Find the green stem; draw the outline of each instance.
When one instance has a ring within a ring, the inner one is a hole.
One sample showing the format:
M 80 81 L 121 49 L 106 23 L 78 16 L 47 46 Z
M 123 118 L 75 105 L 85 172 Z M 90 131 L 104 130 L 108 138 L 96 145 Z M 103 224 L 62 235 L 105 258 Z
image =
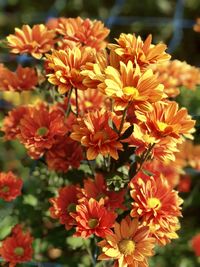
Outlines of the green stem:
M 151 152 L 155 145 L 155 143 L 151 144 L 153 145 L 150 145 L 145 154 L 144 153 L 141 159 L 140 165 L 138 169 L 139 170 L 137 170 L 135 175 L 141 170 L 144 163 L 145 163 L 149 156 Z
M 67 104 L 66 115 L 68 116 L 70 112 L 70 106 L 71 108 L 70 101 L 73 88 L 72 88 L 68 91 L 67 98 Z
M 89 247 L 83 238 L 83 242 L 87 252 L 91 260 L 93 266 L 97 265 L 96 264 L 95 260 L 94 259 L 91 251 Z

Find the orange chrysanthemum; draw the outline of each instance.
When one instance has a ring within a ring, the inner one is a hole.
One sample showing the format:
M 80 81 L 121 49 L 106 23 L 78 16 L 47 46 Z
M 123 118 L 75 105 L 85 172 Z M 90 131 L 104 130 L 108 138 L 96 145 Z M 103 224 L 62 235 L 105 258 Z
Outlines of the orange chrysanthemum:
M 158 79 L 158 81 L 164 85 L 164 91 L 168 96 L 169 97 L 173 97 L 177 96 L 180 92 L 179 87 L 184 86 L 189 89 L 194 90 L 196 89 L 196 86 L 200 84 L 200 72 L 199 68 L 194 67 L 190 65 L 185 62 L 182 62 L 178 60 L 174 60 L 172 61 L 164 62 L 164 63 L 157 65 L 153 66 L 153 69 Z
M 158 138 L 155 137 L 152 132 L 147 129 L 145 129 L 145 124 L 143 123 L 137 123 L 139 124 L 134 124 L 134 130 L 130 137 L 122 141 L 128 142 L 129 146 L 132 147 L 136 147 L 135 154 L 140 156 L 144 153 L 151 147 L 152 147 L 151 152 L 151 158 L 155 158 L 162 161 L 169 160 L 175 161 L 175 157 L 174 153 L 178 151 L 177 146 L 177 140 L 169 136 Z
M 20 130 L 19 139 L 25 146 L 28 150 L 29 154 L 35 159 L 36 159 L 42 156 L 46 150 L 51 148 L 56 142 L 58 137 L 66 135 L 67 131 L 65 124 L 64 117 L 64 113 L 59 109 L 53 109 L 52 111 L 48 109 L 48 107 L 41 103 L 40 105 L 30 108 L 20 121 L 20 127 L 19 125 Z
M 23 181 L 21 178 L 17 177 L 10 171 L 8 173 L 0 172 L 0 198 L 5 200 L 6 201 L 11 201 L 13 200 L 20 195 L 21 195 L 21 190 L 23 185 Z
M 81 90 L 78 91 L 78 108 L 79 114 L 83 114 L 88 112 L 102 108 L 103 105 L 104 107 L 104 102 L 105 96 L 102 94 L 97 90 L 88 89 L 83 91 Z M 71 106 L 72 110 L 76 113 L 76 97 L 75 92 L 73 92 L 71 98 Z
M 77 196 L 78 190 L 77 186 L 73 185 L 69 185 L 59 189 L 58 196 L 53 198 L 49 199 L 50 204 L 51 202 L 52 207 L 49 209 L 51 217 L 55 219 L 59 219 L 60 223 L 65 225 L 65 228 L 68 230 L 72 228 L 75 224 L 75 222 L 74 218 L 70 215 L 71 213 L 76 211 L 76 205 L 78 204 L 78 200 Z
M 107 67 L 105 71 L 105 81 L 104 79 L 105 87 L 105 94 L 114 99 L 114 105 L 117 110 L 122 110 L 132 103 L 137 106 L 141 109 L 146 111 L 151 109 L 151 103 L 161 100 L 164 96 L 163 91 L 163 85 L 159 84 L 159 83 L 151 70 L 147 70 L 143 74 L 137 64 L 135 69 L 131 61 L 128 61 L 127 65 L 120 61 L 120 71 L 110 66 Z
M 120 126 L 121 117 L 116 116 L 111 112 L 103 110 L 87 113 L 83 118 L 77 118 L 77 123 L 72 126 L 72 130 L 71 139 L 81 142 L 81 144 L 87 148 L 87 159 L 92 160 L 96 158 L 100 154 L 104 156 L 108 156 L 109 155 L 113 158 L 117 160 L 118 158 L 118 150 L 122 150 L 122 144 L 118 140 L 119 136 L 111 127 L 109 124 L 112 120 L 118 130 Z M 124 126 L 123 132 L 125 130 Z
M 9 115 L 5 117 L 3 121 L 3 125 L 1 129 L 4 133 L 5 135 L 5 139 L 7 140 L 11 140 L 16 139 L 20 132 L 19 124 L 20 126 L 20 121 L 25 114 L 28 113 L 28 107 L 26 106 L 20 106 L 12 110 L 7 114 Z
M 200 257 L 200 233 L 197 234 L 192 238 L 191 243 L 192 248 L 195 253 L 196 256 L 199 257 Z
M 49 28 L 56 31 L 56 32 L 64 37 L 64 38 L 61 39 L 62 47 L 65 48 L 72 44 L 79 47 L 84 46 L 86 46 L 94 48 L 98 50 L 105 48 L 106 44 L 104 40 L 108 35 L 110 31 L 108 28 L 104 27 L 104 24 L 100 21 L 95 20 L 93 21 L 87 18 L 85 20 L 79 17 L 75 18 L 66 18 L 62 17 L 60 18 L 51 20 L 51 19 L 48 21 L 47 26 Z
M 56 142 L 52 147 L 51 149 L 47 151 L 46 156 L 46 160 L 48 167 L 49 168 L 58 172 L 67 172 L 70 167 L 74 168 L 78 168 L 80 166 L 80 162 L 83 158 L 83 155 L 82 150 L 80 144 L 74 141 L 70 138 L 66 136 L 59 138 Z
M 102 254 L 97 258 L 100 260 L 110 260 L 114 259 L 115 261 L 114 267 L 147 267 L 148 265 L 147 258 L 153 256 L 154 252 L 153 251 L 155 241 L 154 238 L 149 237 L 149 232 L 148 227 L 140 227 L 137 219 L 132 220 L 128 217 L 124 218 L 119 225 L 116 221 L 113 234 L 111 234 L 106 236 L 105 240 L 99 242 L 98 244 L 102 249 Z
M 105 207 L 109 210 L 114 210 L 118 208 L 125 209 L 125 206 L 123 205 L 125 194 L 125 190 L 117 191 L 118 192 L 113 191 L 109 191 L 108 187 L 104 178 L 102 174 L 95 174 L 95 179 L 91 179 L 89 178 L 84 180 L 84 185 L 82 190 L 81 188 L 81 193 L 79 194 L 79 198 L 86 198 L 88 199 L 93 198 L 97 200 L 98 200 L 103 197 Z
M 179 107 L 177 103 L 172 101 L 160 102 L 162 101 L 152 104 L 153 106 L 153 110 L 147 113 L 146 114 L 147 121 L 146 122 L 146 126 L 149 131 L 153 133 L 156 138 L 160 138 L 168 136 L 170 136 L 178 139 L 179 138 L 183 135 L 184 136 L 193 139 L 192 134 L 194 130 L 195 121 L 191 119 L 191 117 L 188 113 L 186 108 L 183 108 L 179 109 Z
M 120 39 L 116 39 L 116 40 L 118 44 L 109 44 L 108 47 L 111 51 L 111 53 L 115 53 L 119 57 L 120 61 L 125 62 L 123 63 L 127 64 L 129 60 L 132 61 L 133 64 L 137 64 L 143 69 L 147 67 L 152 64 L 159 63 L 160 63 L 169 59 L 170 59 L 170 55 L 165 52 L 165 51 L 167 47 L 165 44 L 160 43 L 156 45 L 151 44 L 152 40 L 152 36 L 150 34 L 143 43 L 142 39 L 139 35 L 137 38 L 134 34 L 126 34 L 122 33 L 119 38 Z
M 98 201 L 92 198 L 88 200 L 86 199 L 82 202 L 76 206 L 76 213 L 72 214 L 72 215 L 76 221 L 76 231 L 75 236 L 81 236 L 82 238 L 86 238 L 93 234 L 100 237 L 104 237 L 112 232 L 110 228 L 112 228 L 114 224 L 115 220 L 117 216 L 113 211 L 108 211 L 106 207 L 104 205 L 104 201 L 105 200 L 101 199 Z
M 179 185 L 180 175 L 182 170 L 177 166 L 176 162 L 173 162 L 169 160 L 163 160 L 165 161 L 156 160 L 154 157 L 152 161 L 150 161 L 146 162 L 143 166 L 143 169 L 153 174 L 160 173 L 166 178 L 171 188 L 174 188 L 178 183 Z M 180 191 L 179 189 L 178 191 Z
M 7 37 L 8 45 L 11 49 L 11 52 L 15 54 L 22 54 L 27 53 L 31 54 L 34 58 L 39 59 L 43 56 L 42 55 L 50 50 L 54 47 L 54 39 L 55 35 L 54 31 L 50 30 L 48 30 L 46 26 L 42 24 L 38 24 L 33 26 L 33 28 L 32 28 L 28 25 L 23 25 L 22 28 L 23 29 L 15 28 L 15 34 L 11 34 Z
M 105 86 L 105 85 L 101 84 L 104 82 L 105 78 L 105 70 L 109 65 L 114 66 L 115 66 L 108 54 L 107 50 L 103 50 L 99 52 L 96 55 L 95 63 L 91 63 L 91 62 L 86 63 L 81 72 L 81 73 L 84 77 L 83 83 L 87 88 L 92 89 L 97 89 L 102 92 L 104 92 Z M 116 65 L 120 64 L 119 63 L 117 60 Z
M 12 235 L 3 240 L 2 245 L 0 248 L 0 254 L 5 261 L 9 262 L 9 267 L 14 267 L 17 265 L 15 264 L 26 262 L 31 260 L 33 252 L 32 245 L 32 243 L 33 239 L 28 231 L 24 232 L 23 230 L 22 232 L 22 228 L 18 223 L 12 230 Z
M 183 202 L 176 191 L 171 188 L 168 183 L 166 178 L 161 175 L 156 174 L 155 176 L 148 176 L 141 172 L 136 177 L 132 179 L 130 185 L 132 189 L 131 192 L 131 196 L 134 201 L 132 204 L 131 216 L 141 219 L 144 225 L 149 225 L 152 235 L 156 238 L 159 243 L 166 243 L 166 239 L 165 235 L 168 237 L 171 233 L 171 238 L 177 238 L 177 235 L 171 230 L 177 230 L 177 217 L 181 215 L 181 210 L 180 206 Z M 158 234 L 156 230 L 160 231 L 161 229 L 163 240 L 160 240 L 161 237 L 158 238 Z
M 200 18 L 197 18 L 196 23 L 193 27 L 194 31 L 199 32 L 200 32 Z
M 187 140 L 187 141 L 180 145 L 179 148 L 180 152 L 176 153 L 176 160 L 177 164 L 183 168 L 189 166 L 193 168 L 193 169 L 200 170 L 200 156 L 199 158 L 200 150 L 200 145 L 198 144 L 194 144 L 189 140 Z
M 18 69 L 14 72 L 13 72 L 6 68 L 0 68 L 0 90 L 10 90 L 19 92 L 23 91 L 32 90 L 37 85 L 38 81 L 38 77 L 36 72 L 35 69 L 31 68 L 28 67 L 24 68 L 20 65 L 16 68 Z
M 188 175 L 182 175 L 180 178 L 179 185 L 178 183 L 178 188 L 177 188 L 179 192 L 186 192 L 186 193 L 190 191 L 191 187 L 191 177 Z
M 81 90 L 85 90 L 88 88 L 83 85 L 83 77 L 80 72 L 81 70 L 87 62 L 94 62 L 95 57 L 94 56 L 94 49 L 87 47 L 81 49 L 77 47 L 72 47 L 74 48 L 69 48 L 65 50 L 54 50 L 52 54 L 46 54 L 47 61 L 49 74 L 47 74 L 49 82 L 53 84 L 58 86 L 58 91 L 63 94 L 70 90 L 72 88 L 76 88 Z

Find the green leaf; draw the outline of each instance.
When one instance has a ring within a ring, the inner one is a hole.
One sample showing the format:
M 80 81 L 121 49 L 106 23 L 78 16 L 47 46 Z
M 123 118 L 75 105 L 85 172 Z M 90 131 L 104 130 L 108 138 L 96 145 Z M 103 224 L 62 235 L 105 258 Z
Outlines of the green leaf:
M 85 247 L 86 243 L 88 247 L 89 246 L 90 240 L 89 239 L 85 240 L 82 239 L 84 238 L 78 237 L 74 237 L 70 236 L 72 237 L 67 237 L 66 242 L 70 247 L 74 250 L 78 248 Z
M 3 201 L 1 201 L 0 204 L 0 222 L 6 217 L 8 216 L 12 213 L 13 209 L 13 202 L 11 203 L 7 203 Z
M 8 216 L 6 217 L 2 220 L 0 222 L 0 240 L 2 240 L 8 235 L 9 235 L 12 229 L 17 223 L 17 218 L 12 216 Z
M 33 195 L 29 194 L 28 195 L 24 195 L 23 199 L 23 203 L 26 204 L 33 206 L 37 206 L 38 202 L 37 198 Z

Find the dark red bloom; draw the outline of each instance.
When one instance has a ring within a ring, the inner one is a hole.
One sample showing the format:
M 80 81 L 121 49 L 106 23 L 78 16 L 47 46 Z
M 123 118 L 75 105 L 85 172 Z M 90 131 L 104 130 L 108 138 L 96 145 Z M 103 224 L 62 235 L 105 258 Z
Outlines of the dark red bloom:
M 0 175 L 0 198 L 4 199 L 6 201 L 10 201 L 14 200 L 17 196 L 21 195 L 21 191 L 23 184 L 23 182 L 21 178 L 17 178 L 11 171 L 7 173 L 1 172 Z

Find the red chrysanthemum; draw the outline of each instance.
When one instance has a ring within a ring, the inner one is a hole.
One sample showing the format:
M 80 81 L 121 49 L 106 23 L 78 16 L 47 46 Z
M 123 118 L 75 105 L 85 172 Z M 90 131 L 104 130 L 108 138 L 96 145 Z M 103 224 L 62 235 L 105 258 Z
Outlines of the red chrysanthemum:
M 70 214 L 71 212 L 75 212 L 76 210 L 76 205 L 78 204 L 78 200 L 77 195 L 78 191 L 77 186 L 73 185 L 69 185 L 59 189 L 58 196 L 53 198 L 49 200 L 52 205 L 49 210 L 50 210 L 51 217 L 55 219 L 59 219 L 60 223 L 65 225 L 65 228 L 68 230 L 72 228 L 75 224 L 75 220 L 74 219 Z
M 17 196 L 21 195 L 21 190 L 23 185 L 23 181 L 21 178 L 17 177 L 10 171 L 9 173 L 0 172 L 0 198 L 4 199 L 6 201 L 10 201 L 14 200 Z
M 77 168 L 80 166 L 80 162 L 83 158 L 83 153 L 81 147 L 79 143 L 74 141 L 70 138 L 66 136 L 67 137 L 61 137 L 51 149 L 47 151 L 46 156 L 46 161 L 49 168 L 56 171 L 61 172 L 67 172 L 69 168 L 70 167 Z
M 36 72 L 35 69 L 27 67 L 24 68 L 20 65 L 19 65 L 16 70 L 17 71 L 13 72 L 6 68 L 0 68 L 0 90 L 9 90 L 21 92 L 22 91 L 32 90 L 37 85 L 38 81 L 38 77 Z
M 9 267 L 14 267 L 17 265 L 15 264 L 26 262 L 31 260 L 33 252 L 32 245 L 32 243 L 33 239 L 28 231 L 24 232 L 23 233 L 22 228 L 20 225 L 16 225 L 12 230 L 12 234 L 4 240 L 3 239 L 2 245 L 0 249 L 0 254 L 5 261 L 9 262 Z
M 178 186 L 178 191 L 181 192 L 186 192 L 186 193 L 190 191 L 191 185 L 191 177 L 188 175 L 182 175 L 180 178 L 180 180 Z
M 113 191 L 109 191 L 108 187 L 104 178 L 102 174 L 96 174 L 94 179 L 89 178 L 84 180 L 84 185 L 82 190 L 81 188 L 81 194 L 80 192 L 79 197 L 84 199 L 85 198 L 89 199 L 92 198 L 96 199 L 97 201 L 101 198 L 105 199 L 104 200 L 105 206 L 106 207 L 110 210 L 114 210 L 118 208 L 125 209 L 125 206 L 123 205 L 125 194 L 125 190 L 117 191 L 118 192 Z
M 100 237 L 104 237 L 107 235 L 112 233 L 111 229 L 109 229 L 113 227 L 115 220 L 117 216 L 114 212 L 110 211 L 109 212 L 105 206 L 104 207 L 104 203 L 103 199 L 100 199 L 99 202 L 92 198 L 88 200 L 86 199 L 78 205 L 76 207 L 76 213 L 72 214 L 72 215 L 76 221 L 76 231 L 75 236 L 80 236 L 84 238 L 86 238 L 93 234 Z
M 30 155 L 31 156 L 36 159 L 42 156 L 46 150 L 51 148 L 56 142 L 58 137 L 66 135 L 67 131 L 65 124 L 65 120 L 64 113 L 59 109 L 49 110 L 47 106 L 43 104 L 38 105 L 38 106 L 30 108 L 20 121 L 20 134 L 19 136 L 20 140 L 25 146 L 27 148 Z
M 199 233 L 193 237 L 191 241 L 192 248 L 195 253 L 196 256 L 199 257 L 200 257 L 200 233 Z
M 25 114 L 28 113 L 28 107 L 26 106 L 20 106 L 12 110 L 7 114 L 9 115 L 5 117 L 3 121 L 3 125 L 1 129 L 4 133 L 5 135 L 5 139 L 8 140 L 12 140 L 16 138 L 20 132 L 20 127 L 19 129 L 20 121 Z

